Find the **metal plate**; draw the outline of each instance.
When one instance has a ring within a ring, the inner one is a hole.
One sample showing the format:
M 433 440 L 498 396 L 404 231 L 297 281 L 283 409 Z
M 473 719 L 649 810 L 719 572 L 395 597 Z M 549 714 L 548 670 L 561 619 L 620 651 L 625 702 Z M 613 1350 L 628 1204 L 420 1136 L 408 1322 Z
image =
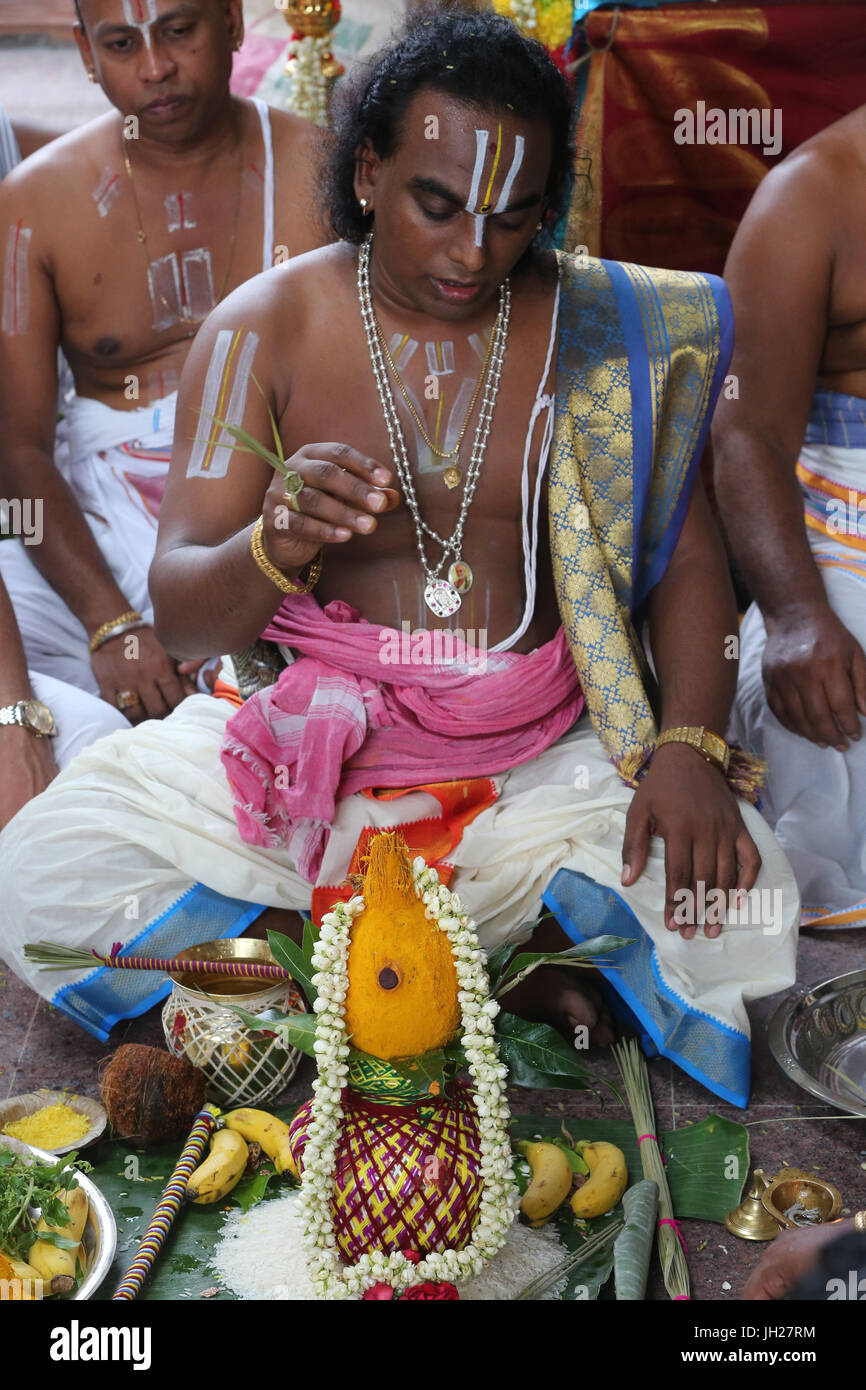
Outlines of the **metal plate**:
M 108 1202 L 94 1182 L 86 1174 L 78 1173 L 78 1180 L 87 1194 L 89 1207 L 83 1240 L 87 1254 L 87 1271 L 78 1289 L 69 1296 L 70 1301 L 90 1300 L 102 1284 L 111 1267 L 115 1255 L 117 1240 L 117 1230 L 114 1215 Z M 56 1163 L 56 1155 L 24 1144 L 7 1136 L 0 1135 L 0 1147 L 10 1148 L 25 1156 L 29 1154 L 46 1163 Z
M 100 1102 L 67 1092 L 42 1089 L 13 1097 L 0 1103 L 0 1134 L 8 1123 L 14 1122 L 34 1113 L 43 1107 L 64 1104 L 88 1120 L 90 1127 L 81 1139 L 50 1151 L 57 1157 L 72 1151 L 78 1152 L 100 1138 L 106 1128 L 107 1120 L 106 1112 Z
M 783 1001 L 771 1020 L 768 1033 L 770 1050 L 783 1071 L 802 1088 L 818 1099 L 850 1114 L 866 1117 L 866 968 L 846 973 L 810 987 L 800 987 Z

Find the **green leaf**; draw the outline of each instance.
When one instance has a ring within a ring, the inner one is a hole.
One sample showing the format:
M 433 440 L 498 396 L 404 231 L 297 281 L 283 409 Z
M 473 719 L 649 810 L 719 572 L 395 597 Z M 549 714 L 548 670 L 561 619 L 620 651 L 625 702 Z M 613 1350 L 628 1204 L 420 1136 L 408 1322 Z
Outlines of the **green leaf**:
M 311 1007 L 315 1004 L 318 992 L 312 982 L 312 971 L 302 947 L 296 944 L 288 935 L 274 931 L 268 931 L 268 945 L 277 963 L 287 969 L 303 991 Z
M 625 1226 L 615 1242 L 614 1260 L 616 1299 L 620 1301 L 642 1301 L 645 1297 L 649 1266 L 655 1242 L 658 1201 L 658 1185 L 652 1180 L 646 1179 L 636 1183 L 625 1192 L 623 1199 Z
M 566 1140 L 557 1138 L 552 1141 L 556 1146 L 562 1150 L 566 1157 L 573 1172 L 586 1177 L 589 1173 L 589 1166 L 582 1157 L 570 1146 Z
M 55 1247 L 61 1250 L 73 1250 L 78 1248 L 80 1241 L 60 1235 L 57 1231 L 40 1231 L 37 1235 L 37 1239 Z
M 315 1014 L 291 1012 L 283 1015 L 274 1010 L 268 1010 L 260 1015 L 252 1015 L 237 1004 L 226 1006 L 236 1013 L 251 1031 L 276 1033 L 286 1045 L 296 1048 L 310 1056 L 315 1056 L 314 1045 L 315 1040 L 316 1018 Z
M 319 938 L 319 934 L 313 922 L 309 919 L 305 919 L 303 926 L 302 949 L 308 972 L 311 977 L 316 972 L 313 963 L 313 955 Z
M 503 973 L 495 996 L 500 998 L 524 979 L 541 965 L 550 964 L 580 968 L 592 968 L 598 956 L 610 953 L 632 943 L 633 940 L 605 934 L 560 952 L 522 953 L 514 957 Z
M 268 1165 L 252 1175 L 241 1179 L 232 1190 L 232 1198 L 238 1202 L 243 1212 L 247 1213 L 264 1198 L 268 1185 L 272 1177 L 276 1176 L 274 1166 Z
M 512 1084 L 545 1089 L 558 1088 L 593 1089 L 593 1078 L 576 1054 L 575 1050 L 556 1030 L 544 1023 L 530 1022 L 510 1013 L 501 1013 L 498 1019 L 496 1033 L 501 1059 L 508 1067 Z
M 388 1065 L 414 1087 L 433 1095 L 442 1095 L 447 1082 L 453 1075 L 454 1063 L 445 1050 L 438 1049 L 410 1058 L 389 1061 Z
M 505 967 L 517 948 L 516 944 L 512 942 L 507 942 L 486 953 L 486 968 L 490 984 L 490 991 L 491 997 L 495 996 L 497 988 L 503 976 Z

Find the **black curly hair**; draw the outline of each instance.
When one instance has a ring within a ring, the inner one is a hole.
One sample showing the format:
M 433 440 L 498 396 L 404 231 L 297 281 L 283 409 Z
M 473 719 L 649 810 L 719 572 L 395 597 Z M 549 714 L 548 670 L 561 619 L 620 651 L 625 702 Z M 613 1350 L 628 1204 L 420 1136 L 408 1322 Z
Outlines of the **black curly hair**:
M 571 135 L 572 104 L 567 82 L 541 43 L 523 36 L 509 18 L 494 13 L 433 7 L 416 10 L 387 45 L 375 53 L 357 74 L 338 86 L 333 103 L 331 141 L 320 175 L 322 211 L 336 239 L 360 244 L 368 230 L 353 187 L 358 150 L 366 139 L 380 158 L 389 159 L 397 146 L 403 117 L 412 98 L 423 88 L 436 89 L 488 112 L 507 108 L 520 117 L 545 119 L 551 128 L 552 154 L 543 207 L 543 223 L 551 229 L 563 213 L 573 158 Z

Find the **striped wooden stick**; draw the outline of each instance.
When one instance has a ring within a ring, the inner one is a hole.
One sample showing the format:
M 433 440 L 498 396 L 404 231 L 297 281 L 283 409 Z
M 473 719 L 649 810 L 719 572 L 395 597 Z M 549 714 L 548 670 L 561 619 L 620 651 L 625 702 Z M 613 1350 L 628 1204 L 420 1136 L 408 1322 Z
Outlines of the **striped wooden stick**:
M 115 944 L 110 954 L 106 955 L 49 942 L 24 945 L 25 959 L 31 960 L 48 970 L 80 970 L 93 967 L 94 963 L 111 969 L 158 972 L 168 974 L 208 975 L 279 982 L 292 979 L 291 973 L 279 964 L 250 960 L 207 960 L 120 954 L 123 948 L 120 943 Z
M 135 1257 L 112 1297 L 112 1301 L 130 1301 L 135 1299 L 161 1248 L 183 1202 L 188 1181 L 201 1160 L 220 1113 L 215 1106 L 208 1104 L 197 1115 L 181 1155 L 144 1234 Z

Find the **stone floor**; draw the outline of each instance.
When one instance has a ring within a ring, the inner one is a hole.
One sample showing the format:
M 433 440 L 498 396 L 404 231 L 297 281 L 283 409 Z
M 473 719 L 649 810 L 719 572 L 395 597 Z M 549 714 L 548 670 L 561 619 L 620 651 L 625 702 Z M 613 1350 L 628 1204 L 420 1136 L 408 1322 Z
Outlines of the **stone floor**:
M 765 1043 L 767 1025 L 779 998 L 763 1000 L 750 1008 L 754 1041 L 752 1102 L 745 1113 L 722 1103 L 666 1060 L 657 1058 L 649 1064 L 659 1128 L 673 1128 L 698 1121 L 713 1111 L 749 1125 L 751 1161 L 772 1174 L 786 1164 L 815 1170 L 839 1187 L 848 1211 L 866 1206 L 866 1120 L 845 1118 L 825 1105 L 815 1103 L 782 1075 Z M 125 1041 L 163 1044 L 158 1010 L 117 1028 L 110 1045 L 97 1043 L 8 973 L 0 975 L 0 1099 L 42 1086 L 63 1087 L 98 1096 L 98 1067 L 115 1046 Z M 716 1224 L 684 1221 L 694 1299 L 736 1300 L 765 1246 L 739 1241 Z M 814 984 L 860 964 L 866 932 L 806 933 L 801 937 L 799 979 Z M 591 1094 L 570 1092 L 530 1092 L 514 1089 L 510 1098 L 513 1112 L 589 1118 L 599 1114 L 598 1102 Z M 305 1061 L 298 1078 L 280 1103 L 308 1096 L 313 1064 Z M 590 1063 L 599 1076 L 617 1077 L 610 1054 L 589 1054 Z M 649 1297 L 665 1298 L 659 1275 L 650 1284 Z M 619 1104 L 609 1102 L 604 1113 L 621 1119 Z

